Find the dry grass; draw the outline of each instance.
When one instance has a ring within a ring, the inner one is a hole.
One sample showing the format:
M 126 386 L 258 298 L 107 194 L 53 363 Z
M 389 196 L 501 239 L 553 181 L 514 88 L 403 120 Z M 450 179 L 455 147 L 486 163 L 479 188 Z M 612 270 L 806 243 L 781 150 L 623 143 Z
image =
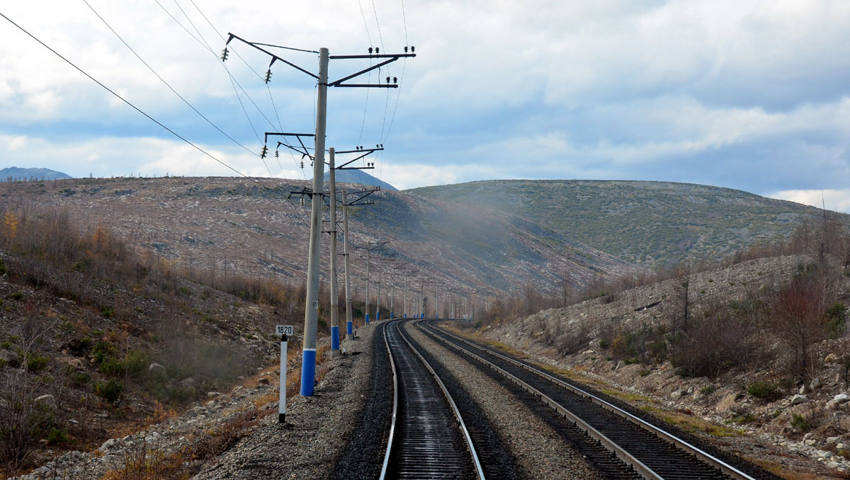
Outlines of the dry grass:
M 658 419 L 668 424 L 674 425 L 685 431 L 692 433 L 705 433 L 714 437 L 734 437 L 745 436 L 745 431 L 711 423 L 700 418 L 681 411 L 667 411 L 651 406 L 641 406 L 641 410 L 652 413 Z
M 143 480 L 176 479 L 187 479 L 191 477 L 191 473 L 185 464 L 190 456 L 188 448 L 176 452 L 168 453 L 160 448 L 151 448 L 143 441 L 139 446 L 128 452 L 124 459 L 124 464 L 116 468 L 107 471 L 103 476 L 103 480 Z

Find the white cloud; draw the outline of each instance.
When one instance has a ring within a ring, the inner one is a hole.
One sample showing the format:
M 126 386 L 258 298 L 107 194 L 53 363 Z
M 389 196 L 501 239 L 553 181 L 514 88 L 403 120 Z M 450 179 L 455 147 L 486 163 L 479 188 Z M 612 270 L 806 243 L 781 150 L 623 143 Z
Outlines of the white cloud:
M 26 136 L 17 136 L 11 138 L 8 142 L 8 150 L 13 151 L 22 149 L 26 146 L 27 138 Z
M 845 189 L 841 190 L 789 190 L 776 192 L 769 195 L 769 197 L 796 202 L 820 208 L 825 207 L 830 210 L 847 213 L 850 213 L 850 189 Z

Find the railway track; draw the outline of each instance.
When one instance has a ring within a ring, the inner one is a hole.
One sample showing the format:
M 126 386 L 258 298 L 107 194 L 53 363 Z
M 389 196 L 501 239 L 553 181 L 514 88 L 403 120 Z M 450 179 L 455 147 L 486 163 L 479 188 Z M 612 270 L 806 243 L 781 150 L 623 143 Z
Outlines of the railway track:
M 652 479 L 712 479 L 733 478 L 737 479 L 776 478 L 766 472 L 762 475 L 745 471 L 705 451 L 698 446 L 645 421 L 603 399 L 537 367 L 517 360 L 434 327 L 430 321 L 421 321 L 416 323 L 426 334 L 464 355 L 494 370 L 542 401 L 595 441 L 597 446 L 605 449 L 608 455 L 591 452 L 590 456 L 596 456 L 595 462 L 607 471 L 606 476 L 624 478 L 639 476 Z M 612 460 L 620 465 L 610 465 Z
M 454 402 L 440 379 L 428 363 L 404 337 L 396 321 L 384 324 L 386 345 L 392 366 L 394 387 L 393 415 L 387 447 L 380 478 L 413 478 L 424 479 L 437 478 L 484 479 L 484 474 L 465 424 Z

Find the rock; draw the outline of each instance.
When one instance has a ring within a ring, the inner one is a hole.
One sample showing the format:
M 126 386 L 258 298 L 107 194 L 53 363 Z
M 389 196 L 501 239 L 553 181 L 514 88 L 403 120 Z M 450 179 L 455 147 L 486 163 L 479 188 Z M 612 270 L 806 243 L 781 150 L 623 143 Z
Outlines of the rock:
M 258 383 L 258 386 L 269 385 L 269 383 L 270 383 L 268 378 L 260 378 L 257 383 Z
M 835 353 L 831 353 L 825 357 L 824 362 L 827 363 L 834 363 L 838 361 L 838 357 Z
M 715 410 L 720 413 L 728 411 L 732 409 L 736 404 L 738 393 L 730 393 L 722 398 L 715 406 Z
M 165 367 L 160 364 L 156 363 L 151 363 L 149 367 L 149 373 L 156 375 L 160 375 L 167 376 L 166 370 Z
M 693 399 L 694 401 L 698 401 L 702 399 L 703 397 L 703 395 L 701 391 L 696 391 L 693 395 Z
M 849 394 L 843 393 L 835 396 L 832 401 L 838 404 L 841 404 L 846 403 L 850 400 L 850 396 L 847 395 Z
M 806 386 L 804 385 L 802 385 L 798 391 L 799 396 L 804 394 L 806 390 Z
M 814 377 L 810 384 L 810 387 L 812 391 L 816 390 L 821 386 L 821 382 L 819 378 L 819 377 Z
M 150 432 L 149 434 L 144 437 L 146 443 L 152 443 L 156 442 L 159 438 L 160 434 L 156 432 Z
M 810 440 L 805 440 L 804 444 L 808 446 L 812 446 L 816 445 L 817 441 L 814 439 L 808 439 Z
M 847 445 L 844 443 L 837 443 L 835 446 L 836 450 L 840 450 L 839 451 L 848 449 L 847 448 Z
M 53 395 L 49 394 L 39 396 L 35 399 L 35 403 L 45 405 L 53 409 L 56 409 L 56 401 Z
M 20 365 L 20 361 L 19 357 L 16 352 L 4 349 L 0 351 L 0 362 L 11 367 L 17 367 Z
M 617 370 L 624 366 L 624 362 L 623 361 L 619 361 L 616 365 L 614 369 L 615 370 Z
M 197 384 L 194 378 L 189 377 L 180 381 L 179 384 L 183 387 L 193 387 Z
M 675 401 L 680 399 L 682 395 L 682 392 L 678 391 L 675 391 L 670 394 L 670 398 Z
M 98 450 L 104 453 L 113 448 L 114 448 L 120 444 L 120 440 L 115 438 L 106 440 Z
M 829 437 L 826 439 L 826 443 L 829 444 L 837 443 L 841 438 L 842 437 L 834 436 L 833 437 Z
M 832 452 L 827 451 L 826 450 L 822 456 L 824 458 L 832 458 L 833 454 Z
M 222 395 L 220 392 L 212 391 L 208 392 L 207 392 L 206 396 L 209 398 L 213 398 L 218 397 Z
M 796 405 L 808 402 L 808 398 L 804 395 L 797 394 L 792 397 L 791 401 L 791 405 Z

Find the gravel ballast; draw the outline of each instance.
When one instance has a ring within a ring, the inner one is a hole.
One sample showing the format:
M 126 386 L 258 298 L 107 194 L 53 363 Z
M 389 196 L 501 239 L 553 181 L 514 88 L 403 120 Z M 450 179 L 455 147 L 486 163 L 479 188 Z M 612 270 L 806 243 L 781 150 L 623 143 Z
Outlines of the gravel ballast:
M 256 431 L 243 439 L 205 468 L 194 478 L 208 480 L 218 479 L 307 478 L 330 478 L 334 473 L 334 465 L 347 445 L 360 418 L 369 388 L 373 362 L 375 326 L 359 328 L 359 338 L 342 342 L 347 354 L 333 361 L 333 367 L 318 386 L 313 397 L 296 397 L 287 408 L 286 427 L 280 426 L 276 415 L 268 416 Z

